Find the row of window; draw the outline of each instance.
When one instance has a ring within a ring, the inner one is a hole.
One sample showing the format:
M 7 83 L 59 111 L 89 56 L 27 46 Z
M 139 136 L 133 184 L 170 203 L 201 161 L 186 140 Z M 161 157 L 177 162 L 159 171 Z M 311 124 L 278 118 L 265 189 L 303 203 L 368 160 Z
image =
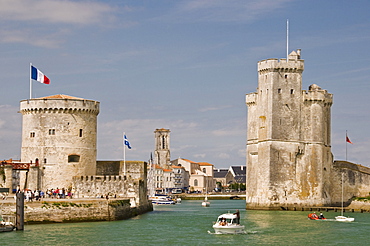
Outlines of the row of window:
M 49 129 L 49 135 L 55 135 L 56 131 L 55 129 Z M 83 129 L 79 129 L 79 137 L 82 137 L 83 135 Z M 35 132 L 31 131 L 33 132 L 30 132 L 30 138 L 34 138 L 35 136 Z
M 278 94 L 281 94 L 282 93 L 282 89 L 280 88 L 278 88 L 277 92 L 278 90 Z M 290 94 L 294 94 L 294 89 L 290 89 Z M 268 93 L 268 89 L 267 88 L 266 93 Z M 262 93 L 262 89 L 260 92 Z

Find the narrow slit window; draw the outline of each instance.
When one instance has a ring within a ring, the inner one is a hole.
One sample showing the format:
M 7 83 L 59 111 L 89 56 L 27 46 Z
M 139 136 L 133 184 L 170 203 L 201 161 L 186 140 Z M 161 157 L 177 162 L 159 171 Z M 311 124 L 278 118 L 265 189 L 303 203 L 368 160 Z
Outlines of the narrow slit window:
M 79 132 L 79 137 L 82 137 L 83 135 L 83 129 L 80 129 Z

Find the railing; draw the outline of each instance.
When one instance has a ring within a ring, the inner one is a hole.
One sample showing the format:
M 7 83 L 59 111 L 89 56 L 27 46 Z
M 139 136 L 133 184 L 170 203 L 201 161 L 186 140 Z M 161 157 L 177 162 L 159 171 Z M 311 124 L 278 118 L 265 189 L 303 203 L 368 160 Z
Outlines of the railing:
M 0 163 L 0 167 L 1 166 L 11 165 L 13 170 L 30 170 L 28 169 L 32 166 L 35 166 L 36 167 L 40 165 L 37 163 L 15 163 L 3 161 Z

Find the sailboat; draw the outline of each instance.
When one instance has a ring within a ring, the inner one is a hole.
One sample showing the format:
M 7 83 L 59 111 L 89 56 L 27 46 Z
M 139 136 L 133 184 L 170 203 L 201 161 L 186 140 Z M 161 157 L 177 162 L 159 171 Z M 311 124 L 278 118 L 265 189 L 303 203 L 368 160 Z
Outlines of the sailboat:
M 206 179 L 206 192 L 204 201 L 202 202 L 202 206 L 204 207 L 208 207 L 210 206 L 210 202 L 208 200 L 208 179 Z
M 336 221 L 347 222 L 351 222 L 355 220 L 354 218 L 344 216 L 343 214 L 344 210 L 343 205 L 344 201 L 343 203 L 343 188 L 344 184 L 343 179 L 344 173 L 342 173 L 342 194 L 341 201 L 342 199 L 341 210 L 341 215 L 335 217 Z

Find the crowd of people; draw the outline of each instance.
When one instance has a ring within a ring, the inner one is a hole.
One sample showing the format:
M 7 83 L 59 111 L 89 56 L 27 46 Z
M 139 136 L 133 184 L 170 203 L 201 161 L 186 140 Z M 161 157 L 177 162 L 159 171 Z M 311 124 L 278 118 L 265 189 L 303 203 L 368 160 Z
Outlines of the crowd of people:
M 44 192 L 45 191 L 39 190 L 33 190 L 27 189 L 23 191 L 24 193 L 25 199 L 27 202 L 31 202 L 35 200 L 35 201 L 39 201 L 44 198 L 53 198 L 58 199 L 73 198 L 73 194 L 70 190 L 63 188 L 61 189 L 57 188 L 55 189 L 49 189 Z M 16 193 L 21 192 L 21 191 L 18 186 Z

